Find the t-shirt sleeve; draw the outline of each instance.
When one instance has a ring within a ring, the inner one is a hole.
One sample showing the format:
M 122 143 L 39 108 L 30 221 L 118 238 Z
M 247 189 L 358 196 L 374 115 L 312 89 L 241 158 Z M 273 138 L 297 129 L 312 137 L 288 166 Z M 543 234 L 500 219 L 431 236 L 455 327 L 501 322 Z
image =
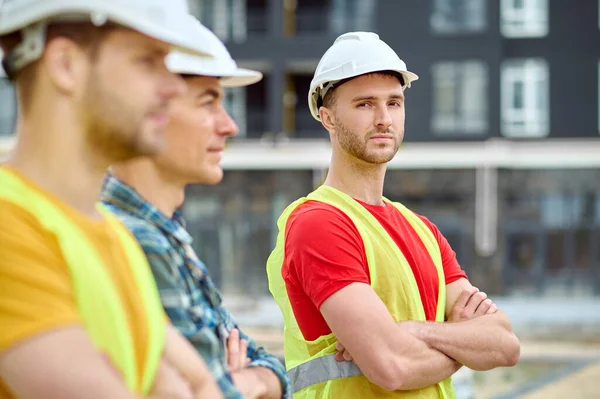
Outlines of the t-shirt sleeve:
M 319 207 L 299 212 L 300 208 L 293 212 L 287 223 L 285 247 L 286 261 L 290 266 L 288 272 L 293 273 L 299 284 L 317 308 L 331 295 L 350 284 L 356 282 L 369 284 L 370 280 L 363 242 L 355 226 L 348 217 L 333 207 L 323 205 Z
M 52 234 L 45 231 L 33 216 L 25 210 L 11 203 L 0 201 L 0 332 L 0 352 L 32 336 L 63 326 L 75 324 L 80 322 L 70 282 L 70 274 L 59 250 L 58 243 Z
M 425 224 L 427 224 L 437 241 L 440 249 L 443 267 L 446 281 L 446 285 L 458 280 L 461 278 L 467 278 L 466 274 L 462 269 L 456 257 L 456 253 L 451 247 L 449 243 L 434 223 L 433 223 L 425 217 L 419 215 Z

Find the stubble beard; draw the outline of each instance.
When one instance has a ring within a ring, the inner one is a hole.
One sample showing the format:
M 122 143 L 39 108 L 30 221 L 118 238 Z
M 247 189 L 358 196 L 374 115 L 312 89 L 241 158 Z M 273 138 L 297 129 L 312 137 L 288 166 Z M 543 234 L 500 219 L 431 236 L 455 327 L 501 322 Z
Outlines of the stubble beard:
M 394 158 L 399 148 L 401 140 L 394 135 L 394 148 L 392 152 L 368 152 L 368 138 L 377 132 L 371 131 L 364 137 L 362 137 L 342 122 L 338 120 L 336 122 L 336 131 L 340 147 L 350 154 L 354 157 L 367 163 L 376 165 L 388 163 Z M 389 132 L 378 132 L 381 133 L 391 133 Z
M 142 130 L 143 115 L 129 104 L 121 99 L 116 92 L 117 88 L 112 88 L 95 74 L 91 74 L 87 87 L 84 102 L 86 114 L 87 136 L 87 141 L 94 154 L 113 163 L 124 161 L 140 156 L 153 154 L 156 150 L 148 143 L 143 140 Z

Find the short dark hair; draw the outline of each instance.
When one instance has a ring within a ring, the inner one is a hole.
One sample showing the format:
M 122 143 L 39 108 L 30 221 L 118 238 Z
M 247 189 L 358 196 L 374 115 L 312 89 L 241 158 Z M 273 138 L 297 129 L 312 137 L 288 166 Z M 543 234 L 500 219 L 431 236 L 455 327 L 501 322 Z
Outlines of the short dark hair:
M 317 102 L 317 108 L 323 106 L 330 109 L 335 107 L 336 103 L 336 99 L 335 92 L 338 87 L 347 82 L 360 76 L 369 75 L 374 75 L 389 76 L 397 78 L 403 87 L 405 85 L 405 81 L 403 75 L 395 71 L 378 71 L 344 79 L 338 82 L 330 89 L 326 92 L 325 96 L 319 98 Z
M 78 45 L 88 51 L 90 57 L 94 59 L 97 57 L 99 46 L 103 38 L 109 31 L 118 28 L 116 24 L 109 23 L 102 26 L 98 27 L 89 22 L 61 22 L 59 23 L 50 23 L 46 29 L 46 44 L 57 37 L 66 37 L 73 41 Z M 20 101 L 25 109 L 30 102 L 36 78 L 37 62 L 33 62 L 8 77 L 15 81 L 19 93 Z M 3 50 L 5 54 L 9 54 L 22 40 L 22 33 L 18 31 L 0 37 L 0 46 Z

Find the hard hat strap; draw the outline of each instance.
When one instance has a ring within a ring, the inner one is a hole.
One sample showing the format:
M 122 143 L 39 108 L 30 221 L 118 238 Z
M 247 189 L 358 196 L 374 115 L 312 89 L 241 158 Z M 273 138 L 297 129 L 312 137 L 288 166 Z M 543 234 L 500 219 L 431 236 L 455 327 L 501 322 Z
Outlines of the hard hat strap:
M 28 26 L 21 30 L 22 38 L 21 42 L 13 49 L 9 53 L 5 54 L 2 64 L 8 77 L 13 79 L 17 72 L 28 64 L 35 61 L 41 57 L 44 49 L 46 38 L 46 34 L 48 23 L 47 21 L 41 21 Z

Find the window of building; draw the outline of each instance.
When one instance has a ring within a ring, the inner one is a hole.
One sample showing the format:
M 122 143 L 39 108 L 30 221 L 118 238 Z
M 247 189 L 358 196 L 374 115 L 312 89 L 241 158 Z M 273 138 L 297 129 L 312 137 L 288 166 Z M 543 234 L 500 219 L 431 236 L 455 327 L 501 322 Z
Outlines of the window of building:
M 238 87 L 228 87 L 224 89 L 223 106 L 238 126 L 238 131 L 237 138 L 261 138 L 266 131 L 268 123 L 268 115 L 267 111 L 268 107 L 266 94 L 268 88 L 267 84 L 269 77 L 267 74 L 263 74 L 263 79 L 256 83 L 248 86 Z M 252 98 L 252 102 L 247 100 Z
M 15 123 L 17 110 L 14 86 L 5 78 L 0 77 L 0 137 L 14 134 Z
M 471 135 L 485 133 L 488 127 L 488 77 L 487 66 L 482 61 L 470 60 L 459 62 L 443 62 L 435 64 L 432 69 L 433 81 L 433 95 L 432 130 L 440 134 L 456 134 Z
M 268 5 L 267 0 L 245 0 L 245 4 L 246 22 L 247 30 L 250 35 L 261 35 L 266 34 L 269 29 L 268 10 Z M 244 3 L 241 0 L 240 3 Z
M 598 11 L 599 11 L 598 14 L 598 23 L 600 29 L 600 0 L 599 0 Z
M 246 98 L 246 91 L 245 87 L 232 87 L 230 88 L 226 88 L 224 92 L 224 99 L 223 104 L 225 109 L 237 124 L 239 128 L 239 131 L 237 137 L 246 137 L 247 133 Z
M 600 292 L 600 280 L 597 271 L 600 265 L 596 243 L 600 232 L 597 222 L 600 209 L 600 183 L 597 178 L 597 170 L 564 168 L 559 168 L 536 170 L 500 170 L 499 175 L 499 195 L 502 215 L 499 226 L 505 231 L 506 271 L 511 280 L 507 282 L 506 289 L 517 295 L 522 288 L 527 286 L 549 296 L 564 295 L 590 295 L 594 292 Z
M 248 0 L 244 1 L 234 0 L 189 0 L 190 13 L 195 16 L 206 26 L 214 32 L 221 40 L 226 41 L 241 42 L 245 41 L 249 33 L 265 33 L 268 27 L 267 18 L 267 7 L 266 0 Z
M 226 297 L 244 297 L 249 300 L 270 297 L 265 270 L 265 263 L 274 247 L 278 231 L 276 222 L 286 206 L 312 189 L 313 175 L 312 170 L 271 171 L 227 170 L 221 183 L 217 185 L 191 185 L 187 188 L 185 201 L 181 210 L 187 222 L 187 228 L 193 238 L 193 245 L 199 257 L 207 266 L 213 279 Z
M 549 135 L 549 68 L 547 62 L 541 59 L 506 60 L 502 65 L 501 74 L 501 112 L 502 134 L 508 137 L 541 137 Z
M 376 4 L 375 0 L 304 0 L 295 2 L 295 25 L 293 31 L 298 33 L 309 32 L 329 32 L 336 35 L 351 31 L 372 31 Z
M 293 112 L 286 115 L 288 120 L 287 126 L 290 126 L 295 138 L 321 138 L 325 137 L 323 127 L 312 116 L 308 106 L 307 97 L 310 87 L 310 83 L 313 77 L 312 73 L 304 71 L 296 71 L 288 74 L 288 88 L 289 96 L 293 97 L 293 101 L 289 100 L 291 108 Z M 291 118 L 294 123 L 288 123 Z
M 337 35 L 350 31 L 373 31 L 373 24 L 375 8 L 375 0 L 332 0 L 329 13 L 331 23 L 330 28 L 331 32 Z
M 479 33 L 484 31 L 487 26 L 487 0 L 433 0 L 430 22 L 433 32 L 440 34 L 450 34 Z
M 245 93 L 243 100 L 245 102 L 246 122 L 246 127 L 245 136 L 251 138 L 260 138 L 268 131 L 269 116 L 268 111 L 269 107 L 268 100 L 268 90 L 270 78 L 268 74 L 263 74 L 263 79 L 257 83 L 247 86 L 242 89 Z
M 502 34 L 506 37 L 512 38 L 533 37 L 542 37 L 547 35 L 549 30 L 548 15 L 548 0 L 501 0 L 501 7 L 500 12 L 501 18 L 500 25 Z
M 600 62 L 599 60 L 598 67 L 598 83 L 599 81 L 598 90 L 598 123 L 599 135 L 600 133 Z

